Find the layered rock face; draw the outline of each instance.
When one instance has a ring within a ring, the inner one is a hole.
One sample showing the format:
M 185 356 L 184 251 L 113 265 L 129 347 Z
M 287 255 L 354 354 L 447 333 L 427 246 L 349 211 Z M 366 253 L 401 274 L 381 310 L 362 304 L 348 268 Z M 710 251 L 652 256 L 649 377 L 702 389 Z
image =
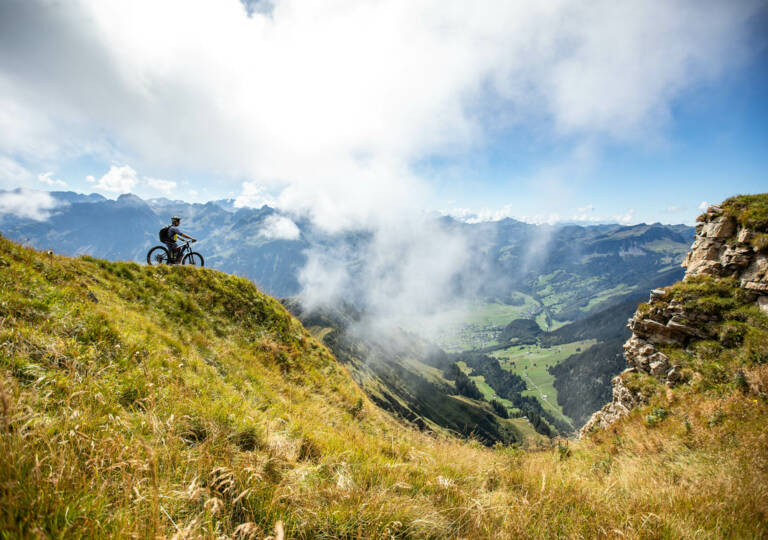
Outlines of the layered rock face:
M 681 366 L 672 364 L 667 356 L 657 348 L 664 345 L 684 346 L 696 339 L 716 339 L 706 324 L 715 320 L 714 316 L 696 312 L 688 312 L 681 303 L 670 298 L 667 289 L 652 290 L 648 304 L 642 305 L 629 321 L 627 326 L 634 333 L 624 345 L 625 357 L 630 367 L 613 379 L 613 400 L 593 415 L 580 431 L 580 436 L 599 428 L 605 428 L 627 414 L 635 407 L 644 403 L 646 399 L 640 394 L 634 393 L 627 387 L 623 378 L 627 373 L 640 372 L 653 376 L 671 387 L 681 381 Z M 702 274 L 736 279 L 751 301 L 755 301 L 768 314 L 768 253 L 754 241 L 759 233 L 740 226 L 734 218 L 725 214 L 719 205 L 710 207 L 701 217 L 696 229 L 697 237 L 682 265 L 687 269 L 685 279 Z
M 744 227 L 739 227 L 735 219 L 724 214 L 720 206 L 715 205 L 710 207 L 703 216 L 704 221 L 698 224 L 696 228 L 697 237 L 682 265 L 687 268 L 686 277 L 699 274 L 706 274 L 722 277 L 734 277 L 740 280 L 741 287 L 750 290 L 768 295 L 768 253 L 758 251 L 752 244 L 758 233 Z

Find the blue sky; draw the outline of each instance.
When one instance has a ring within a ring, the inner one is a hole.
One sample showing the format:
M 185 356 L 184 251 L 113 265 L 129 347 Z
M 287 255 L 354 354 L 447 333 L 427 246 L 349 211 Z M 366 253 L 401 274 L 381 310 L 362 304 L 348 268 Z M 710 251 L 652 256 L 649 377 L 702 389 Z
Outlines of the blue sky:
M 531 221 L 598 221 L 692 223 L 702 202 L 715 203 L 730 195 L 768 191 L 768 17 L 765 2 L 655 1 L 636 3 L 551 1 L 528 5 L 507 3 L 339 1 L 327 7 L 291 0 L 271 2 L 271 11 L 249 11 L 237 0 L 154 3 L 87 0 L 52 6 L 44 2 L 4 3 L 0 15 L 0 188 L 67 189 L 115 196 L 128 189 L 144 197 L 168 196 L 188 200 L 235 198 L 243 205 L 271 204 L 298 214 L 308 214 L 330 230 L 412 212 L 441 211 L 470 221 L 511 216 Z

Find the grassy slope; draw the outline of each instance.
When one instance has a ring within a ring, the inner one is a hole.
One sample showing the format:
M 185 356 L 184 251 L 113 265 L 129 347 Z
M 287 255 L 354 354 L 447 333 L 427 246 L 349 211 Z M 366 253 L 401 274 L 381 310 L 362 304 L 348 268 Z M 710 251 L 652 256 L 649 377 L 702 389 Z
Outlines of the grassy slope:
M 375 404 L 418 427 L 450 435 L 461 434 L 481 440 L 486 444 L 519 442 L 527 446 L 529 442 L 523 430 L 516 429 L 516 425 L 503 421 L 488 404 L 481 401 L 455 399 L 454 383 L 444 378 L 441 370 L 424 362 L 433 350 L 430 344 L 399 329 L 388 329 L 386 339 L 381 328 L 376 335 L 349 333 L 350 319 L 355 314 L 343 308 L 332 310 L 315 310 L 308 314 L 303 312 L 300 304 L 290 299 L 284 299 L 283 303 L 308 325 L 311 333 L 317 338 L 323 337 L 323 342 L 344 365 L 350 375 Z
M 722 207 L 723 211 L 728 215 L 734 217 L 741 225 L 759 232 L 768 232 L 768 193 L 752 195 L 741 195 L 732 197 L 723 202 Z
M 523 394 L 537 397 L 544 407 L 552 413 L 572 424 L 572 420 L 565 416 L 557 400 L 557 392 L 554 386 L 554 376 L 548 371 L 549 367 L 558 364 L 579 350 L 584 350 L 595 344 L 595 340 L 585 340 L 544 348 L 537 345 L 531 346 L 516 346 L 500 351 L 495 351 L 492 355 L 499 359 L 502 367 L 523 377 L 530 388 Z M 543 395 L 548 396 L 544 400 Z
M 768 416 L 765 394 L 688 386 L 655 395 L 653 407 L 665 407 L 669 416 L 649 428 L 640 409 L 610 432 L 564 447 L 527 453 L 503 446 L 493 449 L 405 429 L 368 403 L 338 364 L 283 308 L 242 279 L 195 268 L 146 268 L 131 264 L 47 257 L 0 239 L 0 532 L 3 536 L 94 537 L 263 537 L 282 519 L 288 538 L 418 538 L 601 537 L 757 537 L 768 528 L 768 435 L 764 429 Z

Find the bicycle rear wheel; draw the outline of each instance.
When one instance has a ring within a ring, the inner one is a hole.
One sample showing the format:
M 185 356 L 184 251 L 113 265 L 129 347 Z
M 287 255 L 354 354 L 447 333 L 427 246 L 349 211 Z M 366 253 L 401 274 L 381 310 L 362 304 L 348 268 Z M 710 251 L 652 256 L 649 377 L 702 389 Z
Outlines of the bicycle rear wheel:
M 191 252 L 186 254 L 182 260 L 182 265 L 189 265 L 203 267 L 204 265 L 204 258 L 200 253 L 196 252 Z
M 166 248 L 159 246 L 155 246 L 148 252 L 147 257 L 147 264 L 152 265 L 169 264 L 169 254 Z

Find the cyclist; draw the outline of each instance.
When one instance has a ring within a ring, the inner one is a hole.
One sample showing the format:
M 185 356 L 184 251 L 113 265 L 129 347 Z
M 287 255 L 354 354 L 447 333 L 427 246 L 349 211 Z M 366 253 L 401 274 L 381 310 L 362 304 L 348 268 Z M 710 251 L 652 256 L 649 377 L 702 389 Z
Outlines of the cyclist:
M 180 231 L 178 228 L 180 224 L 181 218 L 177 216 L 173 216 L 171 219 L 171 226 L 166 228 L 166 234 L 163 242 L 168 248 L 170 256 L 170 262 L 173 264 L 177 264 L 177 259 L 180 249 L 176 242 L 176 241 L 179 236 L 190 240 L 195 243 L 196 239 Z

